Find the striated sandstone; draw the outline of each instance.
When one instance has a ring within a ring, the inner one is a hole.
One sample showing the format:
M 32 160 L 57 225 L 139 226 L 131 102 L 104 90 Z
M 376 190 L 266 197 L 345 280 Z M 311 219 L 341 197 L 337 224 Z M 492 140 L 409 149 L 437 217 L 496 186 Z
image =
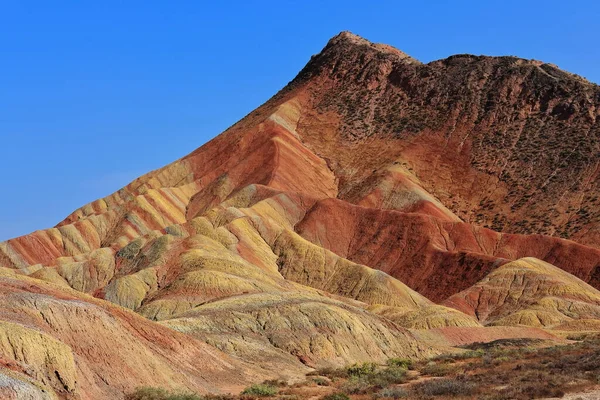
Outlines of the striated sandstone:
M 520 326 L 519 325 L 567 330 L 569 326 L 582 328 L 589 323 L 591 330 L 597 328 L 600 317 L 600 292 L 572 275 L 552 265 L 533 258 L 525 258 L 506 264 L 490 273 L 487 277 L 470 288 L 450 297 L 444 303 L 476 318 L 486 325 Z
M 313 367 L 341 366 L 362 361 L 384 362 L 389 357 L 423 358 L 453 346 L 519 337 L 558 340 L 552 333 L 600 331 L 600 122 L 600 87 L 545 63 L 511 57 L 459 55 L 424 64 L 397 50 L 344 32 L 336 36 L 273 98 L 199 149 L 166 166 L 139 177 L 121 190 L 77 209 L 54 227 L 0 243 L 0 397 L 50 399 L 122 398 L 124 393 L 144 384 L 205 392 L 236 391 L 248 383 L 279 377 L 296 381 Z

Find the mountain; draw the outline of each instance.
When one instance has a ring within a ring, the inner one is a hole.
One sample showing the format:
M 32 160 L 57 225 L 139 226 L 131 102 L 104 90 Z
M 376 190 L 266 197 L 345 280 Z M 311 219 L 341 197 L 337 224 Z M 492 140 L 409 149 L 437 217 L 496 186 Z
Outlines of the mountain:
M 598 330 L 600 315 L 600 292 L 572 275 L 552 265 L 533 258 L 525 258 L 505 264 L 495 270 L 475 285 L 447 299 L 445 304 L 473 316 L 483 323 L 499 326 L 520 325 L 551 328 L 557 330 Z
M 463 344 L 507 338 L 557 338 L 565 332 L 600 330 L 600 199 L 600 87 L 549 64 L 512 57 L 456 56 L 424 64 L 395 49 L 344 32 L 331 39 L 322 52 L 312 58 L 298 76 L 269 101 L 205 145 L 165 167 L 142 176 L 115 193 L 77 209 L 55 227 L 0 243 L 1 320 L 4 397 L 117 398 L 141 385 L 160 385 L 203 392 L 228 392 L 267 378 L 300 379 L 313 368 L 338 367 L 361 361 L 383 362 L 390 357 L 424 358 Z

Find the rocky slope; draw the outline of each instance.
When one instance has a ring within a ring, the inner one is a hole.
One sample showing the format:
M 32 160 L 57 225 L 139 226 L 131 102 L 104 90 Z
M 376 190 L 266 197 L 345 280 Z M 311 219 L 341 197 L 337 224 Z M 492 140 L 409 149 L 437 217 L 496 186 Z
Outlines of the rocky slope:
M 600 330 L 596 291 L 600 286 L 600 229 L 599 172 L 600 160 L 600 87 L 544 63 L 510 57 L 455 56 L 426 65 L 389 46 L 374 44 L 349 33 L 340 33 L 280 93 L 216 138 L 176 162 L 140 177 L 118 192 L 76 210 L 55 227 L 0 243 L 0 286 L 4 288 L 6 312 L 0 313 L 0 355 L 8 396 L 19 398 L 22 390 L 40 398 L 119 398 L 123 392 L 148 383 L 152 371 L 162 371 L 155 384 L 208 392 L 236 390 L 246 383 L 267 378 L 297 379 L 311 369 L 398 357 L 422 358 L 459 344 L 503 338 L 553 338 L 554 333 L 571 330 Z
M 468 289 L 450 297 L 444 303 L 475 317 L 483 323 L 488 325 L 545 327 L 560 330 L 597 330 L 600 326 L 600 292 L 572 275 L 552 265 L 533 258 L 525 258 L 506 264 L 492 272 L 484 279 Z
M 141 385 L 154 385 L 183 388 L 200 392 L 212 392 L 225 389 L 234 390 L 269 375 L 253 369 L 238 359 L 232 358 L 203 342 L 150 321 L 132 312 L 104 301 L 98 300 L 74 290 L 16 274 L 12 271 L 2 270 L 0 282 L 0 342 L 2 389 L 3 398 L 32 399 L 60 398 L 75 399 L 117 398 Z

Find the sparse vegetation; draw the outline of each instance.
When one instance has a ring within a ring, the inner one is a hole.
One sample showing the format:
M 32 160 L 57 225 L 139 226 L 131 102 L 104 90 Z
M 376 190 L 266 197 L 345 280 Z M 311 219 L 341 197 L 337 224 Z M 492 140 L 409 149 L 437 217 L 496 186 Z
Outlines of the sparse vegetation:
M 242 395 L 247 395 L 259 397 L 265 397 L 274 396 L 278 391 L 276 387 L 272 385 L 263 383 L 264 384 L 257 384 L 247 387 L 242 393 Z
M 460 360 L 483 357 L 486 353 L 481 349 L 476 350 L 468 350 L 464 352 L 458 353 L 444 354 L 436 357 L 432 360 L 439 361 L 454 362 Z
M 466 396 L 474 394 L 475 390 L 475 385 L 471 383 L 466 382 L 453 379 L 437 379 L 426 381 L 415 386 L 415 392 L 428 396 Z
M 407 389 L 401 387 L 395 386 L 397 387 L 391 387 L 383 389 L 377 393 L 375 397 L 383 399 L 396 399 L 409 398 L 409 393 Z
M 423 374 L 435 377 L 443 377 L 451 373 L 454 368 L 450 365 L 444 362 L 440 362 L 432 361 L 423 366 L 420 370 Z
M 164 389 L 160 388 L 146 387 L 142 387 L 137 389 L 132 393 L 126 395 L 124 400 L 204 400 L 203 398 L 197 395 L 193 394 L 179 393 L 168 391 Z
M 358 366 L 353 366 L 348 369 L 348 375 L 349 377 L 342 387 L 347 392 L 353 394 L 372 392 L 378 389 L 385 388 L 393 384 L 400 384 L 406 382 L 407 378 L 407 368 L 400 366 L 395 366 L 393 360 L 385 367 L 370 363 L 363 364 Z
M 338 369 L 334 368 L 323 368 L 316 371 L 309 373 L 308 376 L 325 376 L 331 378 L 329 379 L 342 378 L 346 378 L 348 377 L 347 368 L 342 368 Z
M 323 400 L 398 399 L 434 400 L 475 398 L 485 400 L 520 400 L 563 396 L 565 393 L 582 391 L 600 385 L 600 337 L 592 335 L 576 335 L 569 338 L 580 342 L 568 344 L 548 346 L 548 342 L 540 340 L 519 339 L 501 340 L 489 343 L 468 345 L 463 352 L 447 354 L 416 362 L 398 358 L 389 359 L 385 364 L 363 363 L 339 369 L 323 369 L 308 375 L 313 378 L 291 386 L 280 380 L 271 380 L 248 387 L 238 396 L 180 394 L 162 389 L 142 388 L 127 396 L 125 400 L 250 400 L 260 398 L 269 398 L 302 400 L 316 396 Z
M 350 376 L 360 377 L 369 375 L 375 372 L 377 365 L 374 363 L 365 362 L 367 363 L 357 364 L 356 364 L 347 368 L 347 374 Z
M 333 393 L 335 394 L 330 394 L 322 397 L 321 399 L 324 400 L 350 400 L 350 397 L 347 395 L 343 393 Z
M 279 379 L 274 379 L 270 380 L 267 380 L 262 383 L 265 385 L 276 387 L 282 387 L 287 386 L 287 382 L 283 380 Z
M 408 359 L 398 358 L 391 358 L 387 360 L 386 364 L 391 367 L 397 367 L 407 369 L 411 369 L 412 365 L 412 360 Z
M 329 386 L 330 384 L 330 382 L 326 379 L 322 377 L 315 377 L 317 378 L 313 378 L 313 382 L 319 386 Z

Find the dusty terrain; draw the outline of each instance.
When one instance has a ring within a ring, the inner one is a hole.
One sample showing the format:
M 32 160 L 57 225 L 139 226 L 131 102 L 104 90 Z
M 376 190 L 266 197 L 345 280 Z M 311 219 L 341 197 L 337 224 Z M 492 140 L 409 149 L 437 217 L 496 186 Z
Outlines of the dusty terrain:
M 56 226 L 0 243 L 0 364 L 0 388 L 5 398 L 53 398 L 76 399 L 121 398 L 142 385 L 204 393 L 236 393 L 251 384 L 274 378 L 294 384 L 313 370 L 342 368 L 355 363 L 383 363 L 392 358 L 424 360 L 469 344 L 507 339 L 543 340 L 558 343 L 574 334 L 600 332 L 600 97 L 600 87 L 546 63 L 509 57 L 457 56 L 424 64 L 395 49 L 344 32 L 333 38 L 284 89 L 263 105 L 205 145 L 173 163 L 142 176 L 115 193 L 76 210 Z
M 444 354 L 419 362 L 395 358 L 387 360 L 386 364 L 366 363 L 356 364 L 340 369 L 323 369 L 308 373 L 304 380 L 291 385 L 281 381 L 267 381 L 247 387 L 241 395 L 199 396 L 188 394 L 187 400 L 247 400 L 266 398 L 306 400 L 310 399 L 335 400 L 400 399 L 430 400 L 437 399 L 487 400 L 574 399 L 596 399 L 600 389 L 598 374 L 600 370 L 600 344 L 597 339 L 588 338 L 581 341 L 559 344 L 542 340 L 520 339 L 506 339 L 483 344 L 479 343 L 466 346 L 452 353 Z M 161 393 L 159 389 L 144 388 L 127 395 L 129 400 L 143 400 L 145 395 L 153 394 L 155 400 L 176 400 L 177 393 Z

